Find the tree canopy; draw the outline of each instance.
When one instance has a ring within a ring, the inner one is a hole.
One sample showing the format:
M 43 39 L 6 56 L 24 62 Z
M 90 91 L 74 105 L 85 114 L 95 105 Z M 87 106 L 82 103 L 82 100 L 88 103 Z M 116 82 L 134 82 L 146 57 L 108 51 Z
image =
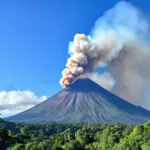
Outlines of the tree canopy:
M 13 123 L 1 120 L 0 123 L 0 150 L 150 150 L 150 121 L 142 125 L 125 125 L 120 123 L 108 124 L 103 124 L 99 123 L 95 124 L 91 123 L 75 123 L 70 124 L 64 123 L 66 124 L 54 123 Z

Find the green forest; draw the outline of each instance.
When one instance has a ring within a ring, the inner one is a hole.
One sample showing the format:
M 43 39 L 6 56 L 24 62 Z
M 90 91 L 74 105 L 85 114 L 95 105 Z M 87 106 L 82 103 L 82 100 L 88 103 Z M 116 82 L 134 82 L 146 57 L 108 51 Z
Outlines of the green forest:
M 91 123 L 76 123 L 72 124 L 46 123 L 13 123 L 5 121 L 0 118 L 0 150 L 150 150 L 150 121 L 142 125 L 125 125 L 120 123 L 108 124 L 103 124 L 99 123 L 95 124 Z

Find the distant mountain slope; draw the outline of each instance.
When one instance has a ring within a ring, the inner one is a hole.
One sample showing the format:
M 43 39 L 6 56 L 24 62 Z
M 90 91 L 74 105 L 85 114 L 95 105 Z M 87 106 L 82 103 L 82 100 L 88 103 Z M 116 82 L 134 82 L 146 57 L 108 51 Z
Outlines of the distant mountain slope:
M 140 107 L 131 104 L 116 96 L 98 85 L 94 82 L 87 78 L 83 78 L 85 79 L 79 79 L 73 84 L 68 88 L 62 90 L 55 95 L 49 99 L 28 110 L 8 118 L 6 118 L 10 121 L 38 122 L 44 121 L 48 122 L 50 121 L 61 122 L 98 122 L 107 123 L 120 122 L 128 124 L 136 124 L 143 123 L 149 120 L 150 118 L 150 111 L 148 111 Z

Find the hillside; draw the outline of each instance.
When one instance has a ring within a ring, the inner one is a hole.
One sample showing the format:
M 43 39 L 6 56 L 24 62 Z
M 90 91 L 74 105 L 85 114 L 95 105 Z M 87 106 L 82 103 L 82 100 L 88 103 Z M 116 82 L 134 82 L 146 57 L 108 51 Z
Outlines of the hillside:
M 131 104 L 116 96 L 98 85 L 94 82 L 87 78 L 83 78 L 85 79 L 79 79 L 73 84 L 69 87 L 62 90 L 52 97 L 36 106 L 28 110 L 8 118 L 7 119 L 11 121 L 34 122 L 40 122 L 42 121 L 47 122 L 51 121 L 58 122 L 89 122 L 98 123 L 96 122 L 107 123 L 120 122 L 128 124 L 136 124 L 143 123 L 149 120 L 150 118 L 150 112 L 140 107 Z

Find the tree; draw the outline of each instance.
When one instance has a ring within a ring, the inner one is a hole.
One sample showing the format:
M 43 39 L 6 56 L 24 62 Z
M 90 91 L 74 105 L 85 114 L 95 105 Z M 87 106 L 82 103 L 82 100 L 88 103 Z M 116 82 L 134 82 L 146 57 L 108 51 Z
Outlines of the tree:
M 50 150 L 50 146 L 48 141 L 42 141 L 42 143 L 41 141 L 37 147 L 38 150 Z
M 15 135 L 14 131 L 10 130 L 8 130 L 8 136 L 13 137 Z
M 24 150 L 24 145 L 22 144 L 16 144 L 12 147 L 7 149 L 10 150 Z
M 75 134 L 76 140 L 80 142 L 82 146 L 83 144 L 83 146 L 86 145 L 87 143 L 91 143 L 92 141 L 92 137 L 87 133 L 86 132 L 79 129 Z
M 29 127 L 25 126 L 23 127 L 21 127 L 20 131 L 22 135 L 27 135 L 27 128 Z
M 4 129 L 0 128 L 0 149 L 5 149 L 7 141 L 9 140 L 9 137 L 7 131 Z
M 142 148 L 142 150 L 150 150 L 150 143 L 146 143 L 141 146 Z
M 67 143 L 63 146 L 61 147 L 65 150 L 84 150 L 84 149 L 78 141 L 71 141 Z
M 133 130 L 132 134 L 133 136 L 140 135 L 144 132 L 144 128 L 143 125 L 137 125 Z

